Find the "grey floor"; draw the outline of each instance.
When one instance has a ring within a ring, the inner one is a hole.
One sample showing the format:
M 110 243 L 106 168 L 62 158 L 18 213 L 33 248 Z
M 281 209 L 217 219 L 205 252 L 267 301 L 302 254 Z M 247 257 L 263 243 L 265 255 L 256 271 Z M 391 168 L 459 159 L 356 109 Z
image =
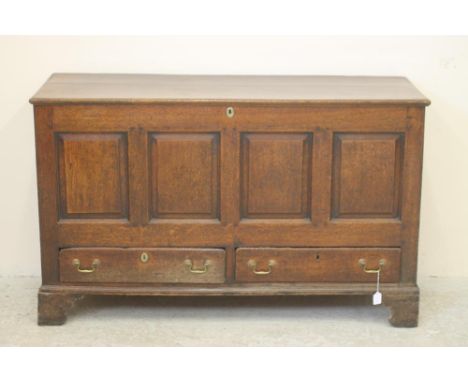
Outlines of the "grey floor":
M 321 297 L 257 298 L 200 298 L 90 297 L 80 302 L 70 315 L 66 325 L 55 327 L 40 327 L 36 325 L 36 295 L 40 282 L 39 278 L 19 277 L 0 277 L 0 346 L 468 346 L 468 279 L 428 278 L 420 280 L 421 294 L 420 327 L 410 329 L 394 328 L 387 323 L 388 309 L 382 306 L 370 306 L 368 297 L 349 297 L 325 298 Z

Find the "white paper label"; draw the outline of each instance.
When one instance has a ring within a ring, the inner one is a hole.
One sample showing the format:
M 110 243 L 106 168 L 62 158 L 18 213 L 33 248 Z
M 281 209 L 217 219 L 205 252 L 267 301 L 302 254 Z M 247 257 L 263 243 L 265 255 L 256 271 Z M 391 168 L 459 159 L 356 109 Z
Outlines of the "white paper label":
M 378 305 L 382 303 L 382 294 L 378 291 L 373 294 L 373 305 Z

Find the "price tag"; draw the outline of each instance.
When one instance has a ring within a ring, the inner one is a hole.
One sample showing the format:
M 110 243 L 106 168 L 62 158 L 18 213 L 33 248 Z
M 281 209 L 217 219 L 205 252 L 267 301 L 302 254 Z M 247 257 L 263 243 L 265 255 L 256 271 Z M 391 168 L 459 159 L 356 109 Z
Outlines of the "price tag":
M 373 305 L 380 305 L 382 302 L 382 295 L 380 291 L 379 292 L 380 276 L 380 268 L 377 272 L 377 280 L 376 291 L 373 295 L 372 297 Z
M 373 305 L 380 305 L 382 302 L 382 296 L 381 292 L 378 292 L 378 291 L 374 293 L 372 298 L 373 302 Z

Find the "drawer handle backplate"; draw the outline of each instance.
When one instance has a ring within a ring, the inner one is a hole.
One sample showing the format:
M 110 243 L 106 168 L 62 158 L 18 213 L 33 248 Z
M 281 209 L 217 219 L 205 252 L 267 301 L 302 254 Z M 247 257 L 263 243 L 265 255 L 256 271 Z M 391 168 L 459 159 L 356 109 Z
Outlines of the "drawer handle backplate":
M 377 273 L 381 272 L 382 268 L 385 264 L 385 260 L 384 259 L 380 259 L 379 263 L 379 267 L 376 269 L 368 269 L 366 265 L 367 263 L 367 261 L 363 258 L 362 257 L 359 261 L 359 265 L 360 265 L 364 272 L 369 273 Z
M 268 265 L 268 269 L 266 270 L 257 270 L 256 268 L 257 264 L 255 260 L 251 259 L 253 260 L 249 260 L 248 263 L 249 268 L 251 268 L 253 273 L 256 275 L 267 275 L 271 273 L 272 271 L 272 267 L 276 265 L 276 262 L 273 260 L 269 260 Z
M 81 268 L 80 261 L 79 259 L 75 258 L 72 262 L 73 266 L 75 266 L 78 272 L 83 273 L 92 273 L 96 271 L 98 266 L 100 265 L 100 261 L 97 259 L 95 259 L 93 260 L 91 268 Z
M 184 261 L 188 269 L 191 273 L 198 274 L 203 274 L 207 272 L 208 270 L 209 263 L 208 261 L 204 261 L 203 266 L 204 267 L 200 269 L 196 268 L 193 268 L 193 264 L 192 260 L 188 259 Z

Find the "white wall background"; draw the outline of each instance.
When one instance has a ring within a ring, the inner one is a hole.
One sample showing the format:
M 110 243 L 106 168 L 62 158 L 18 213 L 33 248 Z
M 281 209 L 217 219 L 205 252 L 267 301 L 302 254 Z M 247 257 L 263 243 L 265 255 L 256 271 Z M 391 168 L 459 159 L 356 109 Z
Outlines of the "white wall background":
M 32 106 L 27 101 L 52 72 L 89 72 L 237 74 L 299 74 L 398 75 L 407 76 L 433 103 L 427 110 L 424 160 L 419 265 L 419 276 L 468 276 L 468 45 L 468 37 L 265 37 L 0 37 L 0 275 L 40 275 L 39 238 Z

